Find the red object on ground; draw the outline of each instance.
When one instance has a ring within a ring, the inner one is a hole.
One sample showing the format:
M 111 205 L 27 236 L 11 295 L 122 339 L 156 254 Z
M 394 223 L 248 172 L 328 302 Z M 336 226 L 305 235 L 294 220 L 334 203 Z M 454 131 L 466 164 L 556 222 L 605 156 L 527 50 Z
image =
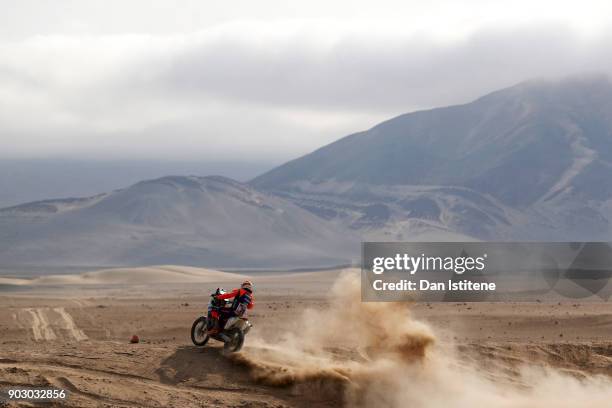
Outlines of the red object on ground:
M 137 335 L 133 335 L 130 340 L 130 343 L 139 343 L 139 337 Z

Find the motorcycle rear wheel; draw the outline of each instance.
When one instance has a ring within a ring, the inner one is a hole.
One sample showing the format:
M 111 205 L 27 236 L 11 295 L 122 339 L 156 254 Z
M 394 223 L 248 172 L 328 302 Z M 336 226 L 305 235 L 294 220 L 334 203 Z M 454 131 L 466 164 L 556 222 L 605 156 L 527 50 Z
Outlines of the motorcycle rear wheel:
M 240 351 L 244 343 L 244 334 L 242 330 L 236 329 L 232 329 L 225 333 L 230 338 L 229 342 L 224 343 L 224 354 L 228 354 Z
M 210 338 L 207 332 L 207 317 L 202 316 L 197 319 L 194 322 L 191 329 L 191 338 L 194 345 L 198 346 L 202 346 L 206 345 Z

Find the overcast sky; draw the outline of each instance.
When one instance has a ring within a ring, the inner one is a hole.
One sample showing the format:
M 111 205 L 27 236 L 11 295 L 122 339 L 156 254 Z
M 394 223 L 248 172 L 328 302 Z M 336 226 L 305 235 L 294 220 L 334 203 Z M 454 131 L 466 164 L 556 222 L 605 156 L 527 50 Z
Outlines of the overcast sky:
M 155 159 L 280 161 L 298 156 L 355 131 L 366 129 L 385 119 L 408 111 L 468 101 L 490 91 L 531 78 L 550 78 L 585 72 L 612 72 L 612 2 L 606 1 L 409 1 L 253 0 L 209 1 L 99 0 L 0 1 L 0 157 L 62 157 L 106 159 L 145 158 Z

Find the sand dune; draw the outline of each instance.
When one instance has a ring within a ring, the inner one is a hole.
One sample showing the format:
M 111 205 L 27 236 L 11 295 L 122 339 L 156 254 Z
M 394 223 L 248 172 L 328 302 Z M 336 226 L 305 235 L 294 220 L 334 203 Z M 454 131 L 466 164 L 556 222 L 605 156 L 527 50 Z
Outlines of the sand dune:
M 122 284 L 180 283 L 201 283 L 230 281 L 234 282 L 246 279 L 245 275 L 195 267 L 163 265 L 159 266 L 105 269 L 97 271 L 71 275 L 54 275 L 37 277 L 32 279 L 0 278 L 0 285 L 31 285 L 35 286 L 42 285 L 80 285 L 101 284 L 105 285 Z

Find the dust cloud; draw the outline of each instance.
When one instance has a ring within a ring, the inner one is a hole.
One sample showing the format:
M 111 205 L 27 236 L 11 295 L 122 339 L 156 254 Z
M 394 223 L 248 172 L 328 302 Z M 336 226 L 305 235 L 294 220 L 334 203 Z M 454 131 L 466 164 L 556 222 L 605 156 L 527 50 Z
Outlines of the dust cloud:
M 578 378 L 548 367 L 529 366 L 526 362 L 514 368 L 501 368 L 499 364 L 490 364 L 485 360 L 471 364 L 460 358 L 452 344 L 440 344 L 430 326 L 411 317 L 408 303 L 367 303 L 360 300 L 360 281 L 358 275 L 346 273 L 337 280 L 331 292 L 329 308 L 322 310 L 306 310 L 302 316 L 296 316 L 300 323 L 299 330 L 283 334 L 280 340 L 271 342 L 255 338 L 249 339 L 250 345 L 242 353 L 231 356 L 235 363 L 247 367 L 253 379 L 260 383 L 274 386 L 293 387 L 296 393 L 307 398 L 313 397 L 357 407 L 412 407 L 435 408 L 450 407 L 464 408 L 476 406 L 537 408 L 594 407 L 608 407 L 612 398 L 612 381 L 603 375 Z

